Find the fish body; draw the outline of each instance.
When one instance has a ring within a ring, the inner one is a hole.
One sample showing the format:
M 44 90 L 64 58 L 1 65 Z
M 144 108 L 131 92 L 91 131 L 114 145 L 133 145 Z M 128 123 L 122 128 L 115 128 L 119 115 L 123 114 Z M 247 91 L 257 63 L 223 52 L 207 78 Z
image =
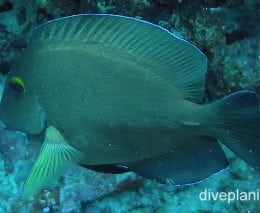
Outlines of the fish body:
M 48 121 L 48 125 L 54 126 L 66 135 L 70 144 L 74 147 L 86 152 L 86 160 L 87 164 L 122 163 L 143 159 L 167 152 L 172 145 L 167 139 L 170 135 L 181 133 L 181 121 L 199 121 L 199 105 L 184 100 L 178 89 L 161 77 L 154 74 L 151 70 L 127 60 L 119 56 L 115 56 L 111 53 L 97 52 L 93 50 L 89 53 L 85 50 L 54 50 L 48 49 L 34 53 L 30 52 L 21 58 L 15 69 L 26 75 L 20 77 L 33 79 L 32 84 L 26 83 L 43 107 Z M 30 74 L 25 69 L 24 61 L 30 61 L 30 66 L 35 67 Z M 152 138 L 143 140 L 142 135 Z M 164 134 L 158 133 L 165 130 Z M 71 51 L 73 51 L 73 57 L 71 57 Z M 157 140 L 152 139 L 157 136 Z M 53 66 L 56 63 L 58 67 Z
M 170 182 L 177 185 L 195 183 L 228 167 L 228 161 L 217 140 L 220 139 L 254 167 L 259 168 L 259 158 L 255 157 L 259 150 L 259 142 L 255 142 L 258 135 L 255 127 L 260 121 L 258 102 L 254 93 L 247 91 L 238 93 L 212 104 L 201 105 L 204 92 L 205 72 L 208 66 L 205 55 L 191 44 L 176 37 L 168 31 L 150 23 L 126 17 L 111 15 L 79 15 L 56 20 L 39 27 L 33 35 L 30 45 L 19 58 L 6 79 L 6 85 L 0 107 L 0 117 L 8 128 L 23 131 L 30 135 L 36 135 L 45 132 L 45 138 L 41 152 L 28 177 L 24 187 L 25 195 L 31 195 L 41 189 L 43 185 L 62 171 L 68 164 L 77 163 L 98 171 L 98 165 L 107 165 L 117 171 L 112 165 L 122 165 L 123 171 L 134 171 L 143 176 L 163 183 Z M 249 123 L 252 125 L 250 143 L 248 133 L 240 130 Z M 236 146 L 239 137 L 247 145 Z M 241 126 L 238 127 L 237 119 L 242 119 Z M 247 147 L 255 151 L 249 154 Z

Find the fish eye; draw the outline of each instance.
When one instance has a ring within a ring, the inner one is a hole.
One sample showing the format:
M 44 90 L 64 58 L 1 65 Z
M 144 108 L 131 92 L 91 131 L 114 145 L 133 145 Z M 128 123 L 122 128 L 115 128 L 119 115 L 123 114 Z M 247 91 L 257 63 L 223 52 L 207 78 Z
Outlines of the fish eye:
M 9 81 L 9 88 L 11 91 L 12 92 L 15 94 L 20 95 L 24 94 L 25 90 L 25 84 L 24 82 L 20 77 L 16 76 L 12 76 Z

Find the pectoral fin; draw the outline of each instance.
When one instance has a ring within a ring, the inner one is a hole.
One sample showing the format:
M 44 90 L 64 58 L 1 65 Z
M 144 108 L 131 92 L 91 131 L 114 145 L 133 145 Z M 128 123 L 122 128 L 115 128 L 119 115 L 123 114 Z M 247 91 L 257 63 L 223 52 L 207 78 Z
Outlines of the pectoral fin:
M 60 175 L 62 171 L 63 171 L 72 163 L 78 163 L 83 157 L 83 153 L 80 151 L 72 147 L 67 143 L 58 130 L 51 126 L 47 128 L 44 144 L 41 149 L 40 153 L 29 174 L 23 188 L 23 197 L 28 198 L 34 195 L 39 192 L 42 188 L 52 180 Z

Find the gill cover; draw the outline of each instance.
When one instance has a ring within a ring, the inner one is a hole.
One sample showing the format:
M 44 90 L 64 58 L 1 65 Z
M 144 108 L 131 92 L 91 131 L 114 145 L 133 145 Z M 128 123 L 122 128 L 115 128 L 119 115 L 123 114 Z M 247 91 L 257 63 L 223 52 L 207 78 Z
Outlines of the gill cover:
M 0 119 L 5 125 L 7 129 L 12 130 L 18 131 L 22 131 L 28 134 L 37 134 L 41 132 L 45 126 L 46 120 L 45 112 L 41 106 L 38 102 L 36 97 L 33 94 L 26 90 L 26 86 L 22 78 L 11 73 L 10 74 L 5 81 L 4 92 L 3 90 L 2 99 L 0 105 Z

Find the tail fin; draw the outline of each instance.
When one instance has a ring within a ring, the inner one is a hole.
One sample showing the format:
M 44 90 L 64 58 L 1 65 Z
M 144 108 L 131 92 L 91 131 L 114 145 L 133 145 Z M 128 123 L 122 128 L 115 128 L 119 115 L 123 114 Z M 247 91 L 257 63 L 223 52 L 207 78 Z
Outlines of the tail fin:
M 258 98 L 254 92 L 248 91 L 242 91 L 230 95 L 224 98 L 213 104 L 217 111 L 219 116 L 216 126 L 218 137 L 224 144 L 241 158 L 254 168 L 258 170 L 260 169 L 260 119 L 259 102 Z

